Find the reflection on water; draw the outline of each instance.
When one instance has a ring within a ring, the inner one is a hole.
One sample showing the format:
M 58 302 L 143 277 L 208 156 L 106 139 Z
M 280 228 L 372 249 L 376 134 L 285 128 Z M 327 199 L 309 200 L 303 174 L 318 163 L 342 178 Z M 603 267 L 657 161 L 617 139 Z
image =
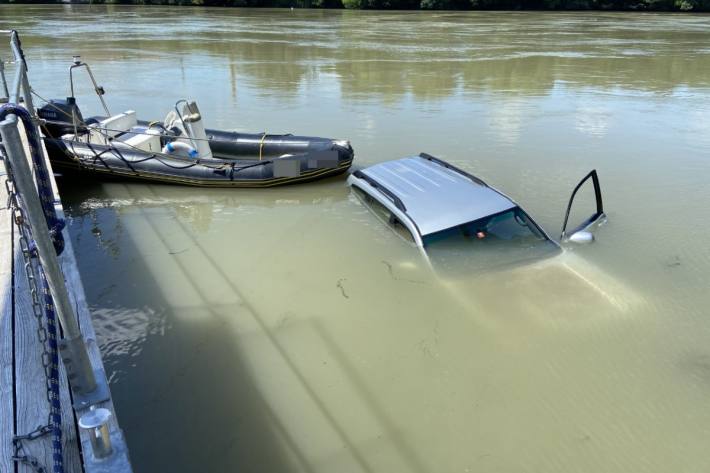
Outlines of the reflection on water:
M 65 73 L 72 53 L 92 64 L 113 110 L 136 109 L 141 117 L 162 117 L 178 97 L 196 97 L 209 126 L 254 131 L 286 131 L 352 139 L 359 166 L 425 151 L 446 159 L 510 194 L 553 236 L 558 234 L 570 191 L 592 167 L 599 170 L 609 220 L 595 242 L 534 263 L 488 271 L 470 260 L 470 278 L 446 277 L 360 205 L 341 179 L 271 190 L 221 190 L 62 179 L 62 193 L 71 217 L 70 227 L 119 412 L 137 471 L 474 471 L 629 472 L 706 471 L 710 466 L 707 444 L 710 380 L 707 278 L 710 256 L 706 243 L 710 133 L 710 17 L 679 15 L 310 11 L 100 6 L 0 6 L 0 28 L 16 27 L 22 32 L 34 88 L 45 97 L 66 95 Z M 87 87 L 78 102 L 87 115 L 100 112 Z

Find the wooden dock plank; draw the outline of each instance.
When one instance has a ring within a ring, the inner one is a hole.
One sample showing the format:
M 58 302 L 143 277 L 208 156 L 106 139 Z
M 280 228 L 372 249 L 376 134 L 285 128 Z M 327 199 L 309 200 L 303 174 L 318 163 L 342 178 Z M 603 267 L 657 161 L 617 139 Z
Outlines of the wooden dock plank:
M 15 301 L 15 333 L 15 371 L 16 425 L 17 433 L 24 434 L 34 430 L 37 426 L 46 424 L 48 419 L 49 405 L 47 400 L 44 368 L 42 364 L 41 346 L 37 337 L 37 321 L 33 313 L 29 288 L 24 271 L 24 261 L 20 251 L 15 251 Z M 74 417 L 65 370 L 60 360 L 59 372 L 62 425 L 62 440 L 65 471 L 76 472 L 82 469 Z M 51 468 L 52 449 L 51 434 L 24 443 L 27 454 L 36 457 L 46 468 Z M 18 473 L 34 471 L 25 465 L 19 465 Z M 15 249 L 20 247 L 15 237 Z
M 11 220 L 11 215 L 8 209 L 4 208 L 5 201 L 6 203 L 4 166 L 0 160 L 0 205 L 4 206 L 0 210 L 0 472 L 10 472 L 14 471 L 12 439 L 15 433 L 14 416 L 14 388 L 12 323 L 13 313 L 12 268 L 13 243 Z
M 37 334 L 37 322 L 33 314 L 30 290 L 24 272 L 24 262 L 20 251 L 15 251 L 14 256 L 14 335 L 15 348 L 14 359 L 15 370 L 16 426 L 17 435 L 26 434 L 47 423 L 49 408 L 46 396 L 44 369 L 41 360 L 41 348 L 38 343 Z M 35 458 L 44 466 L 51 469 L 51 464 L 47 464 L 47 460 L 52 458 L 51 439 L 46 436 L 35 440 L 23 442 L 25 454 Z M 18 472 L 32 472 L 27 465 L 18 465 Z M 17 237 L 14 238 L 14 247 L 19 246 Z
M 0 213 L 0 299 L 2 320 L 0 318 L 0 413 L 1 442 L 0 447 L 0 472 L 14 472 L 12 437 L 18 434 L 25 434 L 46 423 L 49 407 L 47 402 L 43 368 L 41 362 L 41 348 L 36 334 L 37 322 L 32 313 L 31 298 L 24 270 L 24 261 L 19 250 L 18 233 L 11 220 L 11 212 L 3 207 L 7 201 L 4 168 L 0 162 L 0 201 L 3 208 Z M 65 471 L 82 472 L 81 456 L 65 368 L 59 363 L 60 399 L 62 410 L 62 437 Z M 51 435 L 24 443 L 27 454 L 37 457 L 39 463 L 51 470 Z M 17 472 L 32 471 L 25 465 L 18 465 Z

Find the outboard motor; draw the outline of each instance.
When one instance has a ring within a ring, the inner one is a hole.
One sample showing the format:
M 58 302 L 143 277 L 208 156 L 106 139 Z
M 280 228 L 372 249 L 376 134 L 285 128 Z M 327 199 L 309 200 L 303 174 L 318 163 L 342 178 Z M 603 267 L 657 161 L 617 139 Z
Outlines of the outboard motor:
M 75 131 L 73 120 L 76 120 L 77 127 L 81 126 L 83 131 L 83 118 L 74 97 L 69 97 L 65 100 L 61 99 L 52 99 L 37 111 L 39 118 L 46 120 L 45 129 L 47 134 L 51 137 L 58 138 L 66 134 L 73 134 Z

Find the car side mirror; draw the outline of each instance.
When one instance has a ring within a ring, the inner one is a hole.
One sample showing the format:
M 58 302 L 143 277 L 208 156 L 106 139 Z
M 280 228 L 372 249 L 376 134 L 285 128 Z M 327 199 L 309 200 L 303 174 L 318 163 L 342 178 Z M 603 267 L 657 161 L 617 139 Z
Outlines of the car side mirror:
M 569 241 L 580 244 L 586 244 L 590 243 L 594 241 L 594 236 L 592 232 L 586 231 L 579 231 L 572 234 L 568 239 Z

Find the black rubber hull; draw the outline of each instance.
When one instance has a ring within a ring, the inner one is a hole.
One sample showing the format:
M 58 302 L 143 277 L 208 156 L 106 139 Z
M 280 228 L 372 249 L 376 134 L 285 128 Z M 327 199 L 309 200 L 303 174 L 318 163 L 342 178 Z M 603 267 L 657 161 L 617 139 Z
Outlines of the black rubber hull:
M 74 171 L 85 172 L 105 177 L 208 187 L 270 187 L 311 181 L 344 173 L 351 165 L 354 155 L 351 147 L 326 138 L 238 133 L 207 129 L 213 156 L 209 159 L 189 160 L 185 158 L 174 158 L 160 153 L 156 154 L 128 148 L 82 143 L 47 137 L 45 141 L 50 159 L 55 169 L 63 172 Z

